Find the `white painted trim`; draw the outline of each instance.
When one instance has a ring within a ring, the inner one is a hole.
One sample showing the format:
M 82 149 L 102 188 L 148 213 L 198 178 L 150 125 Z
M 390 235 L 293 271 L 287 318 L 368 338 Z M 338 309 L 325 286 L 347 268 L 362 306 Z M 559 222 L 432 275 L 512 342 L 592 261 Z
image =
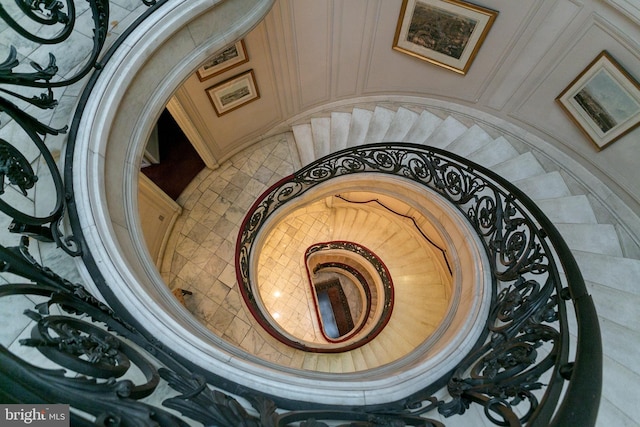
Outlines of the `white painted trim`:
M 174 95 L 169 101 L 166 106 L 171 115 L 174 119 L 199 155 L 204 162 L 207 168 L 214 170 L 219 167 L 218 161 L 210 150 L 208 145 L 195 125 L 188 115 L 179 99 Z

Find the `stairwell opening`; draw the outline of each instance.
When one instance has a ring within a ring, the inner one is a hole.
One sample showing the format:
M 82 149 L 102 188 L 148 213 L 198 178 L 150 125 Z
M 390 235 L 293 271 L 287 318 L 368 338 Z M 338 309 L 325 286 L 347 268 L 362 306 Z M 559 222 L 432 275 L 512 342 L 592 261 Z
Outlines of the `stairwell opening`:
M 335 353 L 349 354 L 361 347 L 363 352 L 381 346 L 389 350 L 375 361 L 352 367 L 353 372 L 368 370 L 419 359 L 423 362 L 445 350 L 454 336 L 461 338 L 475 327 L 467 315 L 474 316 L 478 307 L 469 298 L 469 292 L 486 297 L 486 273 L 471 243 L 475 239 L 453 218 L 460 217 L 435 197 L 402 179 L 363 174 L 359 177 L 341 177 L 317 188 L 275 210 L 257 232 L 250 249 L 242 246 L 243 227 L 238 240 L 239 253 L 249 252 L 247 260 L 241 255 L 236 261 L 237 273 L 245 303 L 264 330 L 286 345 L 304 352 Z M 354 265 L 374 284 L 365 299 L 370 303 L 370 322 L 361 323 L 357 332 L 336 338 L 326 336 L 322 315 L 317 315 L 318 297 L 314 284 L 324 280 L 320 277 L 314 282 L 313 272 L 320 265 L 340 265 Z M 335 248 L 331 256 L 323 258 L 322 251 L 310 264 L 305 250 L 315 246 L 329 246 L 337 242 L 347 245 L 351 242 L 367 251 Z M 252 215 L 265 199 L 277 198 L 277 184 L 260 196 L 245 218 L 245 224 L 253 224 Z M 370 252 L 380 259 L 381 269 L 363 261 L 353 262 L 363 252 Z M 388 271 L 390 285 L 385 285 L 379 274 L 381 270 Z M 244 265 L 247 265 L 248 279 L 243 283 Z
M 138 173 L 141 146 L 158 112 L 158 105 L 167 100 L 181 78 L 207 55 L 204 49 L 197 51 L 188 60 L 176 58 L 175 52 L 157 47 L 157 34 L 169 34 L 177 28 L 173 23 L 158 22 L 155 27 L 163 27 L 147 39 L 145 32 L 139 35 L 140 44 L 152 44 L 153 57 L 129 55 L 118 57 L 99 81 L 95 99 L 84 111 L 78 140 L 91 143 L 91 148 L 77 150 L 76 169 L 78 200 L 84 203 L 78 210 L 87 243 L 92 247 L 92 255 L 108 286 L 100 287 L 106 298 L 117 303 L 151 335 L 161 337 L 166 350 L 208 372 L 213 372 L 242 387 L 269 390 L 280 398 L 341 405 L 360 405 L 400 399 L 440 377 L 457 363 L 459 357 L 471 348 L 481 332 L 480 319 L 485 319 L 490 296 L 484 286 L 489 274 L 477 240 L 460 213 L 445 207 L 431 211 L 443 230 L 462 230 L 456 235 L 443 234 L 457 254 L 452 259 L 459 267 L 454 268 L 451 302 L 444 322 L 453 326 L 440 329 L 427 340 L 416 340 L 411 343 L 415 350 L 358 370 L 353 367 L 333 376 L 330 371 L 312 371 L 300 366 L 284 366 L 268 352 L 255 350 L 248 342 L 241 345 L 231 342 L 229 337 L 207 329 L 182 307 L 168 290 L 161 276 L 146 253 L 137 216 L 135 187 L 131 178 Z M 380 180 L 371 179 L 364 189 L 379 193 L 399 188 L 396 183 L 390 182 L 380 189 Z M 251 26 L 253 21 L 239 25 L 240 20 L 225 17 L 224 22 L 234 22 L 234 35 Z M 345 187 L 317 196 L 322 197 L 363 189 L 349 187 L 346 180 Z M 426 207 L 441 204 L 437 199 L 424 196 L 424 190 L 414 189 L 415 194 L 422 192 Z M 114 77 L 122 75 L 121 69 L 127 69 L 135 79 L 125 81 Z M 395 310 L 414 320 L 416 312 Z M 170 73 L 157 73 L 160 62 Z M 108 88 L 112 91 L 110 96 L 98 96 Z M 189 39 L 188 28 L 178 35 Z M 261 8 L 255 12 L 258 17 L 264 13 Z M 162 74 L 162 83 L 153 79 Z M 100 294 L 96 285 L 92 290 Z

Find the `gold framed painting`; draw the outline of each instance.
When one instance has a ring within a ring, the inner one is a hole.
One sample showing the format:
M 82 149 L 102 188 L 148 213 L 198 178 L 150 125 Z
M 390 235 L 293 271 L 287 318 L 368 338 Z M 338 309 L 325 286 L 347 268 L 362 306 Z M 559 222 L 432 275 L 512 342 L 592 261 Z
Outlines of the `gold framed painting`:
M 240 40 L 232 45 L 226 47 L 207 60 L 204 65 L 197 70 L 197 75 L 200 81 L 203 81 L 220 74 L 239 65 L 249 61 L 244 40 Z
M 606 51 L 602 51 L 558 96 L 556 100 L 569 117 L 600 151 L 635 128 L 640 124 L 640 84 Z
M 256 84 L 255 76 L 253 70 L 249 70 L 221 82 L 205 90 L 213 105 L 215 112 L 219 117 L 232 111 L 248 103 L 256 100 L 260 98 L 259 90 Z
M 499 12 L 459 0 L 403 0 L 393 44 L 393 49 L 464 75 L 469 69 Z

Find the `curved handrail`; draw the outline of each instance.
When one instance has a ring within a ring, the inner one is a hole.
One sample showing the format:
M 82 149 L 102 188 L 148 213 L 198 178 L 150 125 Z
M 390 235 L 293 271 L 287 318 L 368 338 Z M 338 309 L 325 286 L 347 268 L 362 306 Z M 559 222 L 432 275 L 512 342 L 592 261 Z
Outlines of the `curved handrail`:
M 341 250 L 349 252 L 355 256 L 363 259 L 375 270 L 382 292 L 378 291 L 376 286 L 372 282 L 377 279 L 371 278 L 368 282 L 362 272 L 350 265 L 330 262 L 317 265 L 312 274 L 314 274 L 321 270 L 336 267 L 349 272 L 359 280 L 361 288 L 366 296 L 365 309 L 366 314 L 361 323 L 348 333 L 338 338 L 333 339 L 326 336 L 323 329 L 322 334 L 328 342 L 336 344 L 335 351 L 342 352 L 350 350 L 366 344 L 375 338 L 384 328 L 388 322 L 393 311 L 394 289 L 392 279 L 387 268 L 379 257 L 372 251 L 356 242 L 333 241 L 331 242 L 322 242 L 314 244 L 305 251 L 305 262 L 307 266 L 309 286 L 313 288 L 313 282 L 308 270 L 308 261 L 310 256 L 320 254 L 326 251 Z M 371 307 L 371 297 L 372 291 L 372 287 L 377 301 L 376 307 Z M 314 298 L 319 322 L 322 322 L 318 305 L 317 298 Z M 366 327 L 366 333 L 362 332 Z M 311 291 L 315 296 L 315 291 Z
M 489 259 L 495 283 L 492 311 L 487 323 L 488 339 L 477 346 L 459 365 L 450 378 L 448 387 L 452 400 L 438 405 L 438 411 L 447 416 L 464 413 L 471 401 L 483 404 L 488 417 L 497 423 L 517 421 L 540 425 L 571 419 L 578 425 L 591 425 L 597 413 L 601 384 L 601 345 L 595 308 L 587 297 L 585 285 L 571 253 L 553 224 L 526 194 L 493 172 L 454 154 L 435 148 L 405 143 L 382 143 L 349 148 L 323 157 L 275 185 L 253 205 L 240 230 L 236 254 L 237 277 L 250 306 L 253 301 L 249 260 L 258 234 L 263 224 L 278 210 L 316 186 L 341 176 L 365 173 L 396 175 L 431 188 L 456 206 L 464 213 L 482 240 Z M 578 356 L 575 362 L 568 363 L 569 335 L 564 298 L 571 298 L 575 304 L 578 321 Z M 590 381 L 587 393 L 580 389 L 578 397 L 567 395 L 566 402 L 588 398 L 587 410 L 575 411 L 562 405 L 552 421 L 565 379 L 569 380 L 571 393 L 581 382 Z M 548 369 L 553 372 L 539 403 L 534 391 L 543 387 L 539 380 Z M 529 407 L 521 417 L 515 416 L 510 407 L 528 401 Z M 561 282 L 557 258 L 567 276 L 567 292 Z M 540 357 L 537 347 L 550 347 L 546 356 Z M 255 305 L 253 311 L 260 321 L 261 314 Z M 269 323 L 264 316 L 260 323 Z M 585 329 L 591 333 L 586 340 Z
M 373 423 L 372 419 L 414 425 L 440 425 L 421 416 L 435 409 L 447 416 L 464 413 L 471 401 L 484 405 L 487 416 L 498 423 L 563 426 L 595 424 L 602 381 L 602 354 L 599 327 L 594 307 L 576 263 L 556 228 L 524 193 L 489 170 L 438 149 L 410 144 L 379 144 L 346 149 L 319 160 L 297 172 L 281 194 L 285 202 L 318 184 L 341 175 L 363 172 L 400 175 L 432 188 L 461 209 L 482 237 L 491 260 L 496 286 L 491 317 L 487 325 L 488 339 L 479 344 L 447 378 L 451 401 L 445 402 L 430 396 L 437 383 L 400 402 L 353 409 L 310 408 L 308 404 L 282 403 L 297 409 L 275 413 L 275 404 L 267 392 L 246 389 L 185 360 L 173 349 L 164 348 L 160 339 L 149 335 L 141 324 L 126 322 L 123 317 L 131 318 L 114 297 L 109 299 L 113 310 L 96 300 L 80 285 L 71 284 L 40 265 L 28 254 L 26 237 L 15 247 L 0 246 L 0 269 L 26 278 L 30 284 L 14 283 L 0 286 L 0 297 L 12 295 L 33 295 L 47 298 L 27 314 L 38 326 L 33 338 L 22 341 L 27 346 L 58 348 L 55 357 L 65 361 L 70 369 L 87 370 L 86 376 L 119 375 L 127 358 L 142 368 L 147 381 L 137 386 L 126 380 L 93 381 L 82 377 L 66 378 L 61 371 L 35 367 L 0 345 L 0 398 L 13 401 L 59 401 L 66 398 L 104 423 L 122 421 L 122 425 L 187 425 L 177 417 L 136 400 L 154 391 L 160 375 L 183 395 L 166 400 L 164 406 L 175 408 L 191 418 L 218 425 L 281 425 L 298 420 L 354 420 Z M 82 257 L 96 281 L 104 282 L 93 262 L 77 220 L 70 218 L 74 236 L 65 237 L 60 229 L 66 207 L 73 210 L 72 165 L 74 138 L 80 115 L 74 117 L 66 155 L 64 185 L 43 136 L 56 135 L 67 130 L 50 126 L 17 105 L 26 103 L 37 108 L 54 108 L 53 88 L 70 85 L 93 73 L 76 110 L 81 111 L 91 93 L 91 86 L 114 50 L 139 21 L 129 27 L 106 54 L 101 53 L 109 23 L 107 0 L 90 0 L 91 16 L 95 23 L 94 41 L 87 62 L 68 78 L 56 80 L 57 66 L 53 56 L 43 65 L 33 64 L 34 72 L 14 72 L 19 62 L 14 48 L 0 65 L 0 84 L 47 90 L 35 98 L 29 90 L 22 94 L 1 88 L 0 109 L 22 126 L 25 141 L 36 146 L 48 168 L 56 195 L 50 215 L 36 217 L 2 202 L 0 209 L 14 219 L 13 232 L 55 242 L 69 254 Z M 50 41 L 65 41 L 75 20 L 62 12 L 62 2 L 15 0 L 24 13 L 40 23 L 59 26 L 60 30 Z M 0 152 L 9 184 L 25 195 L 38 180 L 25 156 L 0 138 Z M 568 362 L 568 334 L 564 299 L 572 299 L 579 325 L 576 361 Z M 258 411 L 259 417 L 247 414 L 236 399 L 207 387 L 207 381 L 231 392 L 244 395 Z M 0 5 L 0 17 L 18 33 L 38 43 L 50 43 L 20 27 Z M 538 378 L 550 370 L 551 380 L 538 404 L 534 391 L 542 387 Z M 510 408 L 527 400 L 531 406 L 520 419 Z M 84 363 L 87 350 L 100 361 L 95 368 Z M 555 259 L 559 260 L 567 279 L 567 288 L 562 285 Z M 120 335 L 140 345 L 135 351 L 115 337 Z M 69 332 L 69 337 L 47 335 L 47 328 Z M 54 305 L 71 315 L 51 315 L 48 309 Z M 548 342 L 549 354 L 541 357 L 536 350 Z M 109 331 L 97 332 L 92 323 L 106 324 Z M 559 401 L 565 379 L 569 382 L 564 397 Z M 163 362 L 166 367 L 156 370 L 154 358 Z M 82 321 L 72 320 L 77 314 L 89 314 Z M 73 0 L 66 0 L 69 12 L 73 12 Z M 76 414 L 73 422 L 88 423 Z

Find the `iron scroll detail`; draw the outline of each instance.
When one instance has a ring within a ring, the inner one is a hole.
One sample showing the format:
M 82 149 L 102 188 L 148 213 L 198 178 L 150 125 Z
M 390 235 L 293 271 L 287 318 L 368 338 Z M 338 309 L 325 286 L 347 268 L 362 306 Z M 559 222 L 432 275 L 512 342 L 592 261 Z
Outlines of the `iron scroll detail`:
M 29 252 L 29 239 L 55 243 L 64 252 L 90 262 L 91 250 L 84 245 L 75 217 L 67 218 L 67 212 L 73 208 L 73 187 L 63 181 L 58 164 L 63 142 L 73 151 L 73 125 L 68 142 L 64 140 L 69 124 L 57 122 L 53 113 L 61 101 L 55 98 L 63 89 L 99 72 L 110 55 L 103 50 L 109 35 L 109 0 L 88 0 L 88 19 L 93 23 L 83 64 L 69 64 L 49 51 L 37 59 L 23 58 L 13 45 L 0 61 L 0 118 L 5 132 L 0 140 L 0 210 L 12 220 L 11 230 L 19 241 L 16 246 L 0 246 L 0 270 L 12 278 L 0 287 L 0 297 L 24 300 L 30 307 L 14 316 L 30 320 L 29 336 L 21 338 L 20 349 L 37 355 L 48 366 L 36 366 L 13 350 L 0 345 L 0 399 L 4 402 L 67 402 L 93 419 L 72 414 L 73 425 L 186 426 L 188 422 L 158 405 L 142 401 L 158 391 L 161 377 L 178 395 L 163 401 L 162 406 L 180 411 L 184 417 L 215 425 L 226 424 L 276 426 L 292 425 L 324 426 L 338 422 L 362 426 L 443 426 L 441 422 L 424 417 L 435 410 L 445 417 L 462 414 L 473 404 L 481 406 L 489 420 L 498 425 L 568 425 L 571 420 L 567 406 L 583 400 L 582 405 L 597 407 L 601 384 L 601 347 L 595 312 L 576 264 L 557 231 L 527 196 L 488 170 L 442 150 L 409 144 L 379 144 L 347 149 L 318 160 L 272 187 L 264 199 L 255 204 L 242 228 L 237 248 L 240 281 L 248 280 L 248 260 L 257 232 L 275 210 L 317 185 L 337 177 L 360 173 L 396 175 L 430 188 L 461 209 L 482 239 L 491 263 L 495 289 L 485 339 L 472 350 L 453 372 L 409 398 L 383 406 L 355 408 L 300 407 L 294 402 L 279 401 L 267 391 L 243 389 L 188 361 L 163 346 L 162 338 L 149 335 L 141 325 L 134 325 L 112 300 L 112 309 L 79 284 L 71 283 L 40 264 Z M 39 47 L 58 46 L 74 42 L 78 8 L 74 0 L 17 0 L 0 4 L 0 18 L 16 36 Z M 571 299 L 576 307 L 580 335 L 584 329 L 591 331 L 590 341 L 579 340 L 576 361 L 568 360 L 568 325 L 564 300 Z M 42 185 L 52 193 L 49 204 L 30 211 L 14 201 L 34 200 L 35 189 Z M 436 399 L 434 392 L 445 383 L 449 397 Z M 69 220 L 77 235 L 67 235 L 64 222 Z M 249 413 L 239 397 L 245 398 L 256 411 Z M 569 382 L 567 395 L 560 400 L 562 384 Z M 165 1 L 142 0 L 143 4 L 159 6 Z M 594 408 L 583 418 L 595 422 Z M 560 266 L 569 280 L 565 284 L 559 276 Z M 94 269 L 95 280 L 105 282 Z M 63 166 L 70 176 L 70 161 Z
M 488 419 L 498 425 L 519 425 L 537 420 L 545 411 L 544 402 L 558 400 L 564 380 L 559 373 L 568 365 L 568 330 L 566 309 L 562 296 L 569 289 L 584 289 L 584 284 L 570 252 L 551 223 L 525 194 L 490 171 L 453 154 L 435 148 L 403 143 L 381 143 L 350 148 L 326 156 L 272 186 L 251 208 L 240 231 L 236 251 L 237 278 L 249 303 L 254 299 L 249 280 L 249 259 L 254 241 L 262 226 L 281 206 L 301 196 L 314 187 L 335 178 L 362 173 L 399 176 L 434 190 L 462 212 L 481 238 L 491 266 L 494 291 L 485 337 L 449 376 L 447 388 L 451 399 L 447 401 L 429 398 L 422 392 L 407 400 L 405 410 L 420 414 L 436 409 L 444 416 L 462 415 L 472 403 L 481 404 Z M 563 269 L 575 272 L 564 287 L 555 256 L 563 263 Z M 548 422 L 553 414 L 545 413 Z M 254 313 L 259 319 L 260 313 L 255 309 Z

